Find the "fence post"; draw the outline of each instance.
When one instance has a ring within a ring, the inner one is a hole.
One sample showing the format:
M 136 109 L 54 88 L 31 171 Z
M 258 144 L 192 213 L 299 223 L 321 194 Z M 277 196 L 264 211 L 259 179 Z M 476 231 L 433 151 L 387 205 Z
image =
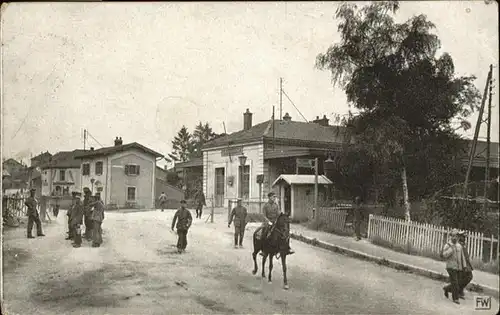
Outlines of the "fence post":
M 490 249 L 490 253 L 489 262 L 492 262 L 493 261 L 493 257 L 494 243 L 494 237 L 492 233 L 491 238 Z
M 231 210 L 232 206 L 232 201 L 230 198 L 228 201 L 228 223 L 230 219 Z
M 409 242 L 410 222 L 409 220 L 405 220 L 406 226 L 405 245 L 404 243 L 405 249 L 408 244 Z
M 368 226 L 367 230 L 368 228 L 367 235 L 367 239 L 370 240 L 371 233 L 370 229 L 371 225 L 371 219 L 372 221 L 373 214 L 369 214 Z
M 211 223 L 214 223 L 214 197 L 212 194 L 211 199 Z

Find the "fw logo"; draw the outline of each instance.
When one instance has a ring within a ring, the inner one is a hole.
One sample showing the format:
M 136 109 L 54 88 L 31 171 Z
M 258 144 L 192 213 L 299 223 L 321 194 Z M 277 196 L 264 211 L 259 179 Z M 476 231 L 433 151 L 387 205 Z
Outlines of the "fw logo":
M 478 310 L 490 310 L 491 308 L 491 302 L 492 304 L 491 296 L 476 296 L 475 299 L 475 309 Z

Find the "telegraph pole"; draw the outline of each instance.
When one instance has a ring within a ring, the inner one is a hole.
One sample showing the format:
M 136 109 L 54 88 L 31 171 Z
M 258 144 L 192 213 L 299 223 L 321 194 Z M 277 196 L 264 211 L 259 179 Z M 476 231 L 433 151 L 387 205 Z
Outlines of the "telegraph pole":
M 283 94 L 282 90 L 283 92 L 282 85 L 282 81 L 283 81 L 281 77 L 280 78 L 280 120 L 282 120 L 282 92 Z
M 492 70 L 493 66 L 491 64 L 489 70 L 485 88 L 482 100 L 478 118 L 477 123 L 475 128 L 475 132 L 469 156 L 468 166 L 464 183 L 463 190 L 463 196 L 465 199 L 466 204 L 468 204 L 468 184 L 474 158 L 476 150 L 477 141 L 484 111 L 485 102 L 488 95 L 488 89 L 492 76 Z
M 315 177 L 314 196 L 314 206 L 315 220 L 316 224 L 319 223 L 318 212 L 318 158 L 315 158 L 315 164 L 314 168 L 315 170 Z
M 485 200 L 483 206 L 483 211 L 487 212 L 488 204 L 488 193 L 490 185 L 489 186 L 490 178 L 490 153 L 491 131 L 491 119 L 492 97 L 492 85 L 494 79 L 490 78 L 489 87 L 489 99 L 488 103 L 487 126 L 487 136 L 486 159 L 485 181 L 484 192 L 484 196 Z M 492 65 L 490 65 L 490 73 L 492 73 Z

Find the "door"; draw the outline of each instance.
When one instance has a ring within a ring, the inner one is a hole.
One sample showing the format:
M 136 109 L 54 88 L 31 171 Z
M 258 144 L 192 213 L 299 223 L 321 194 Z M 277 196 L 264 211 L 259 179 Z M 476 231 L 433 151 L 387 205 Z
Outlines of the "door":
M 291 212 L 291 185 L 289 185 L 285 187 L 284 192 L 284 209 L 285 213 L 289 214 L 290 216 Z
M 215 171 L 215 207 L 224 207 L 225 182 L 225 169 L 223 168 L 216 168 Z

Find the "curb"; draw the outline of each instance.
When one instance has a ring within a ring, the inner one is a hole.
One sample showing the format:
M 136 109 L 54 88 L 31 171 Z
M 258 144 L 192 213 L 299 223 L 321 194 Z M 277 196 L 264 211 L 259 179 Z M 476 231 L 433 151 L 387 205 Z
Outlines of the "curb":
M 350 249 L 332 244 L 298 234 L 294 233 L 290 233 L 291 238 L 308 244 L 347 256 L 372 262 L 392 268 L 397 270 L 420 275 L 437 281 L 446 282 L 448 281 L 448 275 L 434 271 L 403 263 L 397 261 L 389 260 L 383 257 L 379 257 L 364 253 L 356 250 Z M 471 282 L 467 287 L 469 291 L 486 294 L 498 298 L 499 296 L 499 290 L 491 287 L 479 284 L 475 282 Z

